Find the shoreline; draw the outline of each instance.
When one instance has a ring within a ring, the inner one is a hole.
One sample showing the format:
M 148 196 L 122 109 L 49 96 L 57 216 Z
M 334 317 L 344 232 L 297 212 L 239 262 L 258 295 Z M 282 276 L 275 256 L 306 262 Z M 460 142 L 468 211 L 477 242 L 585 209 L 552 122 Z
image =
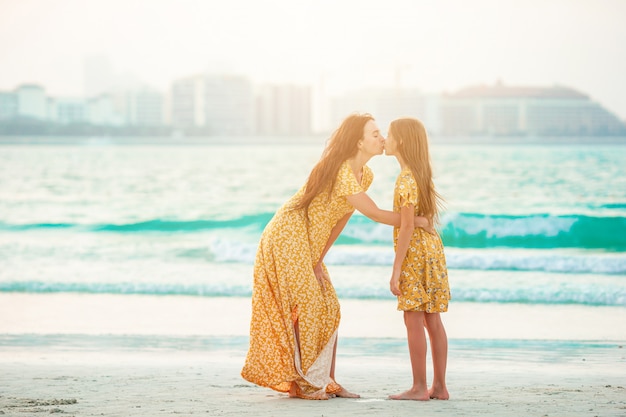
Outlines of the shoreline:
M 395 301 L 365 300 L 342 300 L 342 321 L 337 356 L 337 379 L 343 386 L 362 395 L 361 399 L 301 400 L 248 383 L 239 376 L 246 352 L 250 301 L 246 298 L 224 298 L 89 294 L 38 294 L 0 293 L 0 412 L 9 415 L 39 415 L 43 412 L 80 416 L 110 416 L 131 417 L 179 414 L 184 415 L 302 417 L 388 415 L 398 416 L 439 415 L 452 417 L 473 415 L 507 417 L 523 416 L 622 416 L 626 410 L 626 348 L 623 326 L 626 308 L 608 307 L 519 305 L 457 303 L 443 316 L 450 340 L 447 379 L 451 400 L 420 402 L 387 400 L 387 396 L 408 389 L 411 381 L 409 355 L 400 313 L 395 310 Z M 433 373 L 429 355 L 427 366 L 429 381 Z
M 249 331 L 250 299 L 239 297 L 160 296 L 138 295 L 51 293 L 0 293 L 0 334 L 103 334 L 247 336 Z M 441 315 L 450 339 L 504 339 L 551 340 L 626 341 L 626 307 L 605 306 L 483 303 L 452 302 L 449 311 Z M 340 299 L 341 313 L 340 337 L 379 337 L 406 338 L 401 312 L 396 311 L 396 300 L 366 300 Z

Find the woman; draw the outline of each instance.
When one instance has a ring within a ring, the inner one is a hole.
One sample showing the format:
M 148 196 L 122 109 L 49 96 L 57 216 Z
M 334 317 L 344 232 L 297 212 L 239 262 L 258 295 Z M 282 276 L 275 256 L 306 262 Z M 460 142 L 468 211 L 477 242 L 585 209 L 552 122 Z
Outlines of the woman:
M 248 381 L 282 392 L 288 392 L 290 396 L 309 399 L 328 399 L 330 395 L 345 397 L 358 397 L 335 382 L 334 375 L 337 334 L 340 318 L 340 309 L 338 299 L 323 261 L 326 254 L 347 223 L 355 208 L 371 219 L 389 225 L 400 225 L 399 214 L 379 209 L 365 193 L 374 178 L 372 172 L 365 164 L 372 156 L 383 154 L 384 140 L 371 114 L 348 116 L 332 135 L 320 160 L 312 170 L 306 183 L 275 215 L 265 228 L 260 241 L 255 261 L 250 332 L 250 346 L 241 375 Z M 414 220 L 417 227 L 430 228 L 427 218 L 419 217 Z

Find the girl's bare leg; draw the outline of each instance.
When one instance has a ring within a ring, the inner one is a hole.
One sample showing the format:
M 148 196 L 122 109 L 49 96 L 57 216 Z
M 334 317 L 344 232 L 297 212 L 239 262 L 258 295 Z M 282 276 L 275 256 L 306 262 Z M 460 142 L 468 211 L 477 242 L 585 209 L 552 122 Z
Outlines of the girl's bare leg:
M 335 396 L 345 398 L 360 398 L 360 395 L 347 391 L 343 386 L 339 385 L 342 389 L 334 394 Z M 330 376 L 334 382 L 335 380 L 335 366 L 336 358 L 337 342 L 337 338 L 334 345 L 333 350 L 333 354 L 330 373 Z
M 407 333 L 409 350 L 413 377 L 413 385 L 409 390 L 399 394 L 389 396 L 390 399 L 397 400 L 418 400 L 425 401 L 430 399 L 428 388 L 426 381 L 426 358 L 427 348 L 424 330 L 424 312 L 412 311 L 405 311 L 404 316 L 405 324 L 407 328 Z
M 446 385 L 446 374 L 447 362 L 448 344 L 447 335 L 439 313 L 425 313 L 425 322 L 429 335 L 431 347 L 431 352 L 433 363 L 433 382 L 429 392 L 429 397 L 434 399 L 449 400 L 449 394 Z

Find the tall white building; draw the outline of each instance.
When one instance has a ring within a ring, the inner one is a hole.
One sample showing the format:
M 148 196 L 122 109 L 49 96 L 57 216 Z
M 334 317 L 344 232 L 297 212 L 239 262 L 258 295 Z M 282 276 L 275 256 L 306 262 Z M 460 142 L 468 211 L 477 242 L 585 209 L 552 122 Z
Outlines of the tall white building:
M 11 92 L 0 92 L 0 120 L 10 120 L 16 117 L 18 113 L 17 97 L 15 93 Z
M 146 87 L 131 89 L 122 92 L 124 99 L 124 108 L 123 113 L 125 117 L 125 124 L 132 126 L 161 126 L 164 122 L 164 98 L 161 93 L 153 89 Z
M 44 88 L 38 85 L 30 84 L 25 84 L 18 87 L 15 91 L 17 99 L 17 112 L 19 116 L 32 118 L 42 120 L 46 120 L 48 117 L 48 100 Z
M 173 127 L 181 129 L 189 128 L 204 127 L 206 119 L 205 114 L 205 106 L 204 102 L 205 96 L 205 77 L 201 75 L 196 75 L 177 80 L 172 83 L 169 100 L 170 110 L 170 122 Z
M 101 126 L 121 126 L 124 122 L 124 116 L 118 111 L 116 111 L 113 100 L 109 94 L 103 94 L 88 99 L 86 103 L 88 118 L 89 123 Z
M 255 115 L 255 132 L 260 135 L 307 135 L 311 133 L 311 88 L 306 86 L 287 84 L 283 85 L 264 85 L 257 89 Z
M 64 125 L 71 124 L 85 123 L 89 122 L 87 106 L 85 100 L 81 98 L 59 98 L 51 100 L 52 118 L 51 116 L 51 121 Z
M 172 85 L 170 100 L 171 116 L 171 122 L 174 127 L 186 132 L 200 132 L 204 134 L 219 136 L 248 135 L 253 133 L 254 123 L 254 97 L 251 83 L 246 77 L 232 75 L 218 75 L 206 74 L 189 77 L 175 81 Z
M 243 76 L 229 75 L 208 75 L 205 80 L 205 94 L 206 126 L 210 135 L 249 135 L 253 133 L 254 119 L 254 99 L 252 86 L 249 80 Z

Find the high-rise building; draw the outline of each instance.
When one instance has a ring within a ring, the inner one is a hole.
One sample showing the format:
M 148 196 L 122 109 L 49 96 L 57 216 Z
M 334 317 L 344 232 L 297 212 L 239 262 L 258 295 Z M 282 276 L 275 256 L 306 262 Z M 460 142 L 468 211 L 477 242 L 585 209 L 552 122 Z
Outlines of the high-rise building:
M 171 125 L 176 128 L 180 129 L 204 127 L 206 119 L 205 114 L 205 106 L 204 101 L 205 97 L 204 76 L 199 75 L 177 80 L 172 83 L 170 94 L 170 115 Z
M 25 84 L 18 87 L 15 92 L 17 99 L 17 112 L 19 116 L 24 117 L 44 120 L 48 118 L 48 100 L 44 88 L 38 85 L 30 84 Z
M 88 99 L 86 104 L 89 123 L 101 126 L 119 126 L 124 124 L 124 116 L 119 112 L 115 110 L 113 100 L 109 94 L 103 94 Z
M 255 114 L 256 121 L 255 126 L 255 132 L 260 135 L 307 135 L 311 133 L 311 90 L 309 86 L 303 86 L 287 84 L 283 85 L 265 85 L 260 87 L 257 92 Z
M 51 121 L 61 124 L 68 125 L 66 124 L 88 123 L 88 112 L 85 100 L 81 98 L 58 98 L 51 100 L 51 107 L 53 110 Z
M 253 133 L 254 107 L 254 102 L 252 86 L 249 80 L 243 76 L 231 75 L 207 75 L 205 79 L 205 124 L 210 135 L 249 135 Z
M 0 120 L 10 120 L 16 117 L 18 113 L 18 109 L 17 98 L 16 94 L 12 92 L 0 92 Z
M 210 135 L 249 135 L 253 133 L 254 122 L 254 104 L 252 86 L 249 80 L 245 77 L 233 75 L 217 75 L 207 74 L 194 76 L 178 80 L 172 84 L 170 102 L 172 126 L 183 131 L 197 131 Z
M 123 113 L 125 117 L 125 124 L 132 126 L 161 126 L 164 122 L 164 99 L 161 93 L 153 89 L 146 87 L 131 89 L 121 92 L 124 102 L 124 109 Z

